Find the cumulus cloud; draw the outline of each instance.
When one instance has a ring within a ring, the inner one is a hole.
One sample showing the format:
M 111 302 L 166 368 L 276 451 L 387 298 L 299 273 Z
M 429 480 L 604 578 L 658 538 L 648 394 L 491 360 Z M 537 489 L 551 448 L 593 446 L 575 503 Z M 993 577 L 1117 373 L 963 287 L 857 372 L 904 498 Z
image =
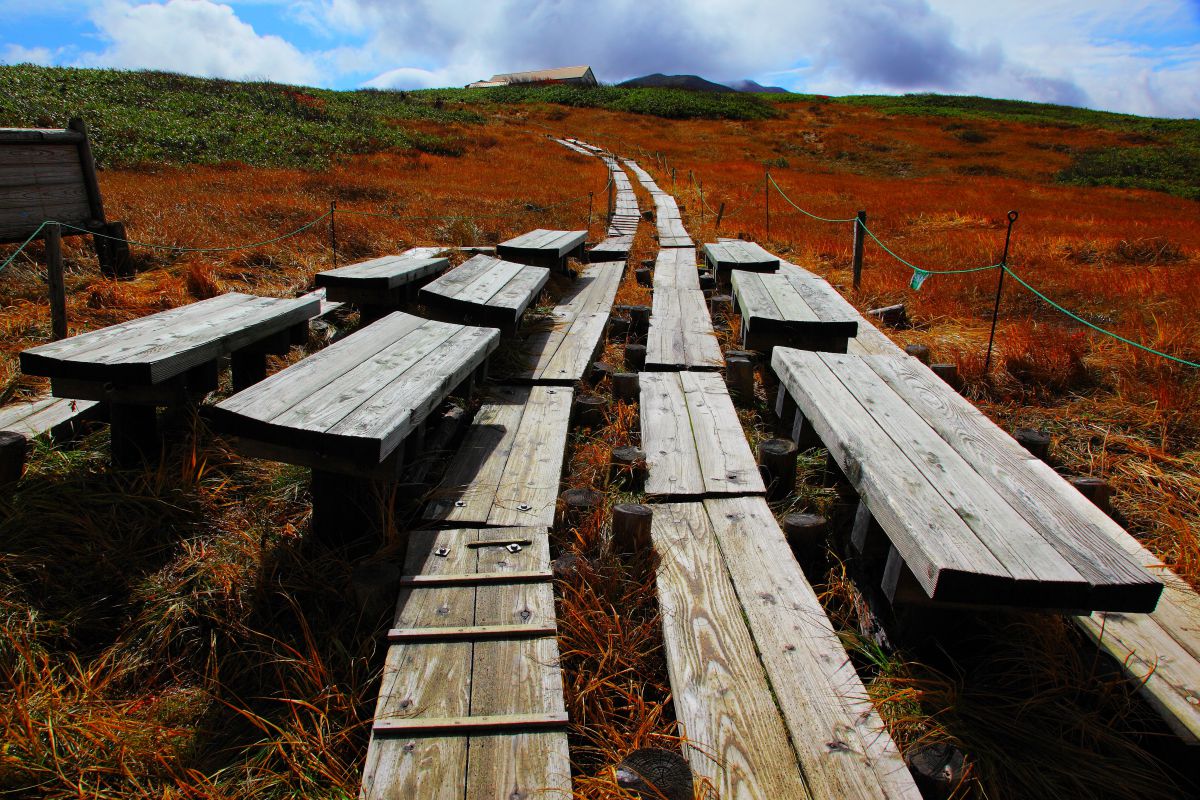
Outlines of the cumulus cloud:
M 0 53 L 0 62 L 8 64 L 15 64 L 28 63 L 46 66 L 54 63 L 55 55 L 49 48 L 41 47 L 28 48 L 15 44 L 7 44 Z
M 319 74 L 312 58 L 278 36 L 258 34 L 252 26 L 239 19 L 231 6 L 204 0 L 169 0 L 165 3 L 141 4 L 111 0 L 93 11 L 91 18 L 106 46 L 102 51 L 85 56 L 81 61 L 92 66 L 154 69 L 233 79 L 262 78 L 291 83 L 310 84 L 317 82 Z

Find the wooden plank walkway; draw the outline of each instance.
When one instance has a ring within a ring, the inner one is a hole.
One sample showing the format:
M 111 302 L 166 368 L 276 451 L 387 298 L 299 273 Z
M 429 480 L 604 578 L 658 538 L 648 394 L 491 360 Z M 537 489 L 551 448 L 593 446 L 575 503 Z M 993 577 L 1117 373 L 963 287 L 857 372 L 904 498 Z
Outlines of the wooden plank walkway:
M 423 516 L 424 520 L 462 526 L 498 526 L 529 525 L 549 527 L 553 525 L 563 463 L 573 395 L 571 388 L 544 386 L 506 386 L 496 388 L 478 412 L 457 454 L 447 469 L 441 485 L 434 490 Z
M 716 370 L 725 363 L 711 320 L 706 299 L 699 287 L 699 277 L 693 250 L 679 248 L 660 250 L 656 263 L 650 322 L 646 345 L 646 370 L 688 369 L 693 370 Z
M 402 588 L 389 643 L 360 796 L 366 800 L 393 798 L 449 798 L 471 800 L 571 796 L 571 777 L 555 620 L 548 539 L 546 528 L 510 527 L 479 530 L 463 529 L 412 532 L 409 539 Z
M 550 271 L 542 267 L 528 266 L 483 255 L 477 255 L 423 287 L 419 293 L 420 300 L 431 308 L 452 317 L 458 322 L 472 322 L 497 325 L 510 332 L 515 331 L 521 316 L 542 290 L 549 279 Z
M 687 757 L 695 773 L 710 780 L 721 797 L 770 800 L 809 797 L 818 799 L 921 798 L 814 592 L 805 579 L 763 498 L 731 498 L 701 502 L 655 505 L 652 526 L 653 543 L 659 556 L 658 589 L 675 711 L 688 737 Z
M 849 338 L 857 335 L 860 317 L 851 307 L 848 311 L 826 301 L 823 295 L 813 290 L 812 285 L 789 272 L 770 273 L 748 272 L 734 269 L 728 273 L 736 310 L 741 318 L 741 335 L 744 348 L 769 354 L 775 345 L 834 352 L 846 352 Z
M 510 380 L 572 385 L 583 377 L 603 346 L 603 335 L 624 270 L 624 265 L 593 264 L 587 267 L 551 312 L 553 328 L 548 331 L 533 333 L 524 342 L 524 363 L 519 369 L 502 376 Z
M 314 278 L 315 286 L 326 289 L 328 300 L 353 303 L 359 306 L 397 308 L 410 298 L 414 287 L 422 284 L 449 266 L 449 259 L 443 258 L 396 255 L 377 258 L 340 268 L 318 272 Z
M 103 407 L 94 401 L 47 397 L 36 400 L 18 402 L 0 407 L 0 431 L 18 432 L 30 439 L 46 434 L 52 439 L 70 439 L 77 434 L 82 423 L 98 416 Z
M 583 259 L 587 231 L 565 231 L 541 229 L 535 229 L 497 245 L 497 255 L 502 259 L 522 264 L 542 267 L 566 273 L 568 256 Z
M 614 203 L 607 231 L 607 238 L 589 252 L 589 261 L 607 261 L 626 260 L 632 247 L 634 235 L 641 220 L 637 199 L 629 179 L 616 159 L 607 155 L 601 157 L 609 170 L 615 188 Z
M 631 171 L 653 198 L 656 206 L 656 222 L 660 248 L 694 248 L 695 244 L 682 224 L 680 212 L 676 199 L 670 194 L 662 190 L 647 172 L 630 159 L 622 162 Z
M 783 386 L 856 488 L 893 545 L 892 583 L 884 588 L 892 595 L 902 581 L 899 561 L 929 598 L 948 602 L 1055 609 L 1151 611 L 1163 587 L 1090 522 L 1085 499 L 933 374 L 906 358 L 840 355 L 776 348 L 771 363 Z
M 551 137 L 553 141 L 579 154 L 591 157 L 595 156 L 595 153 L 577 145 L 569 140 L 560 139 Z
M 648 495 L 676 498 L 765 493 L 765 487 L 723 380 L 719 374 L 688 372 L 645 372 L 640 375 L 640 399 L 642 446 L 646 454 L 648 473 L 645 490 Z

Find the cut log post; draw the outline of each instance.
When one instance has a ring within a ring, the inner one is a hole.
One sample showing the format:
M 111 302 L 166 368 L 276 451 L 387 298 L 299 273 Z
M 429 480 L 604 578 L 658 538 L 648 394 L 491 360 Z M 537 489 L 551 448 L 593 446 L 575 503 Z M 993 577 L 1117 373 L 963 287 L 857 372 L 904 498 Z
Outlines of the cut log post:
M 244 348 L 231 353 L 231 365 L 232 387 L 234 392 L 239 392 L 265 379 L 267 375 L 266 353 L 256 348 Z
M 619 504 L 612 508 L 612 544 L 615 552 L 621 554 L 634 554 L 646 552 L 651 548 L 651 532 L 652 510 L 649 506 L 638 504 Z
M 0 431 L 0 487 L 9 486 L 17 482 L 23 474 L 29 449 L 29 442 L 22 433 L 10 431 Z
M 709 304 L 711 317 L 714 323 L 723 322 L 727 324 L 733 310 L 733 300 L 730 295 L 720 294 L 716 294 L 711 297 Z
M 615 368 L 611 365 L 602 361 L 596 361 L 591 364 L 585 375 L 585 380 L 590 386 L 594 387 L 600 384 L 605 377 L 611 377 L 615 372 Z
M 726 354 L 726 381 L 729 387 L 732 398 L 740 404 L 751 404 L 754 399 L 754 369 L 753 360 L 744 356 L 735 356 Z
M 652 287 L 652 273 L 650 269 L 644 268 L 639 268 L 635 270 L 635 278 L 636 282 L 639 286 L 648 287 Z
M 573 425 L 577 428 L 588 428 L 595 430 L 604 427 L 606 420 L 607 402 L 601 396 L 581 394 L 574 399 L 572 413 Z
M 628 344 L 625 348 L 625 361 L 628 368 L 633 371 L 641 371 L 644 369 L 646 357 L 646 346 L 642 344 Z
M 152 406 L 117 403 L 111 403 L 109 411 L 112 464 L 119 468 L 132 468 L 154 462 L 159 454 L 160 444 L 158 437 L 156 408 Z
M 930 365 L 930 368 L 938 377 L 957 391 L 961 391 L 961 383 L 957 364 L 951 363 L 938 363 Z
M 610 482 L 621 480 L 628 491 L 640 491 L 644 485 L 646 470 L 646 453 L 639 448 L 632 446 L 615 447 L 611 453 L 609 477 Z
M 626 339 L 628 335 L 630 326 L 630 320 L 623 317 L 614 316 L 609 318 L 608 329 L 608 339 L 611 341 L 622 341 Z
M 1106 514 L 1111 515 L 1112 511 L 1110 502 L 1113 490 L 1110 484 L 1102 478 L 1087 476 L 1073 476 L 1067 480 L 1082 494 Z
M 964 754 L 949 743 L 932 743 L 915 747 L 905 755 L 905 760 L 923 797 L 927 800 L 948 800 L 960 786 L 966 769 Z
M 692 800 L 695 791 L 692 771 L 687 761 L 679 752 L 657 748 L 642 748 L 628 755 L 616 768 L 615 772 L 617 784 L 635 796 L 650 800 Z
M 645 221 L 654 221 L 655 217 L 655 209 L 646 209 L 642 211 L 642 216 Z
M 656 259 L 650 258 L 641 260 L 641 267 L 647 269 L 653 269 L 656 264 Z
M 648 334 L 649 321 L 651 309 L 647 306 L 639 306 L 629 306 L 630 322 L 630 333 L 635 336 L 644 336 Z
M 910 344 L 905 347 L 905 352 L 928 366 L 931 360 L 930 348 L 926 345 L 922 344 Z
M 49 300 L 51 319 L 51 339 L 56 340 L 66 338 L 68 334 L 64 273 L 61 240 L 61 225 L 52 222 L 45 227 L 45 247 L 48 266 Z
M 717 278 L 710 272 L 704 272 L 700 274 L 698 279 L 701 290 L 707 294 L 713 292 L 717 289 Z
M 391 515 L 385 505 L 391 494 L 389 486 L 383 482 L 327 471 L 313 469 L 311 481 L 312 513 L 310 525 L 314 538 L 331 548 L 342 549 L 355 544 L 364 549 L 382 538 Z
M 615 398 L 629 402 L 634 402 L 639 399 L 640 385 L 638 373 L 634 372 L 622 372 L 613 374 L 612 379 L 613 394 Z
M 1049 454 L 1050 436 L 1046 431 L 1024 428 L 1015 431 L 1014 438 L 1033 455 L 1043 461 L 1047 461 Z
M 105 237 L 94 237 L 100 270 L 107 278 L 133 278 L 135 273 L 124 223 L 119 221 L 105 223 L 102 232 Z
M 561 495 L 556 523 L 556 527 L 561 533 L 577 527 L 599 508 L 603 507 L 604 497 L 603 493 L 593 489 L 585 488 L 567 490 Z
M 761 442 L 758 446 L 757 458 L 764 482 L 767 486 L 767 499 L 773 501 L 782 500 L 794 492 L 796 480 L 796 466 L 798 450 L 796 444 L 788 439 L 769 439 Z
M 794 554 L 805 560 L 811 560 L 823 553 L 829 521 L 822 515 L 810 513 L 793 513 L 784 516 L 782 528 L 786 538 Z
M 869 310 L 868 315 L 876 318 L 885 325 L 894 328 L 904 328 L 908 327 L 908 322 L 905 305 L 903 303 Z

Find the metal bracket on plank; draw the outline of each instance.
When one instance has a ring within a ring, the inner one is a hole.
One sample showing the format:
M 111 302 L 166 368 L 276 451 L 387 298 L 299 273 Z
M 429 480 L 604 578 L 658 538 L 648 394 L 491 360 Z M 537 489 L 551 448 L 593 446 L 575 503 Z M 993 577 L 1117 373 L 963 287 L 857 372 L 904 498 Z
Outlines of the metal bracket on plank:
M 473 641 L 544 638 L 557 636 L 557 630 L 555 624 L 503 624 L 494 625 L 430 628 L 394 628 L 389 630 L 387 636 L 388 641 L 394 643 L 440 641 Z
M 477 541 L 467 543 L 466 547 L 474 549 L 496 547 L 502 547 L 509 550 L 509 552 L 518 552 L 521 547 L 531 546 L 534 542 L 530 539 L 503 539 L 505 540 Z M 511 549 L 515 544 L 518 548 L 518 550 Z
M 565 729 L 569 721 L 567 712 L 546 712 L 533 714 L 512 714 L 463 717 L 387 719 L 375 720 L 372 731 L 377 735 L 471 735 L 521 730 L 526 731 L 551 731 Z
M 401 576 L 399 584 L 402 587 L 460 586 L 525 583 L 548 581 L 553 579 L 553 572 L 549 570 L 526 570 L 507 572 L 451 574 L 437 575 L 409 575 Z

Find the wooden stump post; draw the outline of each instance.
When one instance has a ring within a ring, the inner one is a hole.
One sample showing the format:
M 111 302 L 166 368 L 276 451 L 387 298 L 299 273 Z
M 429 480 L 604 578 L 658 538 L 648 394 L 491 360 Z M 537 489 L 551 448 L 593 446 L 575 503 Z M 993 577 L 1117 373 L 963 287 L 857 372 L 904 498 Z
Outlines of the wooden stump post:
M 65 289 L 64 267 L 62 258 L 61 227 L 58 223 L 47 224 L 45 231 L 45 246 L 48 265 L 49 300 L 51 319 L 52 340 L 65 339 L 68 334 Z
M 716 276 L 709 272 L 702 272 L 698 278 L 698 282 L 701 289 L 708 296 L 717 289 L 718 283 Z
M 648 334 L 649 321 L 651 309 L 647 306 L 639 306 L 629 306 L 630 322 L 630 333 L 636 336 L 644 336 Z
M 613 394 L 615 398 L 629 402 L 633 402 L 638 400 L 640 395 L 640 383 L 638 373 L 622 372 L 620 373 L 615 373 L 612 377 Z
M 910 344 L 905 347 L 905 353 L 928 365 L 931 360 L 930 348 L 926 345 L 922 344 Z
M 798 449 L 795 443 L 787 439 L 767 439 L 758 444 L 758 461 L 764 482 L 767 486 L 767 499 L 773 501 L 782 500 L 794 492 L 796 480 L 796 469 Z
M 621 554 L 633 554 L 645 552 L 652 547 L 651 531 L 652 510 L 648 505 L 634 504 L 619 504 L 612 508 L 612 544 L 615 552 Z
M 23 474 L 29 449 L 29 442 L 23 434 L 11 431 L 0 431 L 0 487 L 10 486 L 18 481 Z
M 609 319 L 607 336 L 610 341 L 624 340 L 628 336 L 630 324 L 630 319 L 614 316 Z
M 606 420 L 607 403 L 601 396 L 583 394 L 575 397 L 572 411 L 573 425 L 577 428 L 590 428 L 594 430 L 604 427 Z
M 930 365 L 930 369 L 941 379 L 957 391 L 961 391 L 961 382 L 959 376 L 957 364 L 949 363 L 938 363 Z
M 605 377 L 612 377 L 615 373 L 615 368 L 611 365 L 602 361 L 596 361 L 591 364 L 585 375 L 585 380 L 590 386 L 594 387 L 600 384 Z
M 646 469 L 646 455 L 644 451 L 634 446 L 615 447 L 611 453 L 609 476 L 609 481 L 613 482 L 619 479 L 625 479 L 625 488 L 630 491 L 640 491 L 644 484 Z
M 93 236 L 94 244 L 102 274 L 111 278 L 131 278 L 135 275 L 124 223 L 119 220 L 104 225 L 101 232 L 103 236 Z
M 853 288 L 856 290 L 860 288 L 863 257 L 863 249 L 865 237 L 865 227 L 867 216 L 865 210 L 858 210 L 856 217 L 853 239 Z
M 644 369 L 646 357 L 646 346 L 642 344 L 628 344 L 625 348 L 625 357 L 626 365 L 633 371 L 641 371 Z
M 556 526 L 559 531 L 563 532 L 579 526 L 586 518 L 603 505 L 604 495 L 597 490 L 586 488 L 579 488 L 566 491 L 561 495 Z
M 823 515 L 810 513 L 795 513 L 784 516 L 782 528 L 791 549 L 799 557 L 810 560 L 822 553 L 827 535 L 828 521 Z
M 635 270 L 635 277 L 637 285 L 644 287 L 652 287 L 652 273 L 650 269 L 644 268 L 639 268 Z
M 754 378 L 754 365 L 752 360 L 745 356 L 737 356 L 726 354 L 726 379 L 732 398 L 741 404 L 748 404 L 753 402 L 755 385 Z
M 1075 476 L 1068 478 L 1069 483 L 1106 514 L 1111 515 L 1112 511 L 1111 506 L 1112 486 L 1102 478 L 1087 476 Z
M 1048 461 L 1050 437 L 1046 431 L 1024 428 L 1016 430 L 1013 437 L 1033 455 L 1043 461 Z
M 733 307 L 733 300 L 730 295 L 720 294 L 711 296 L 709 304 L 711 317 L 714 323 L 720 321 L 728 324 L 728 319 L 732 315 Z
M 657 748 L 642 748 L 628 755 L 615 769 L 617 784 L 635 796 L 668 800 L 691 800 L 694 796 L 694 782 L 690 766 L 679 752 Z
M 111 403 L 109 411 L 112 464 L 120 468 L 132 468 L 155 461 L 160 448 L 157 432 L 157 414 L 155 406 L 139 405 L 123 403 Z
M 906 309 L 905 305 L 902 303 L 893 305 L 869 310 L 867 314 L 877 319 L 882 323 L 890 327 L 899 329 L 908 327 L 908 322 Z

